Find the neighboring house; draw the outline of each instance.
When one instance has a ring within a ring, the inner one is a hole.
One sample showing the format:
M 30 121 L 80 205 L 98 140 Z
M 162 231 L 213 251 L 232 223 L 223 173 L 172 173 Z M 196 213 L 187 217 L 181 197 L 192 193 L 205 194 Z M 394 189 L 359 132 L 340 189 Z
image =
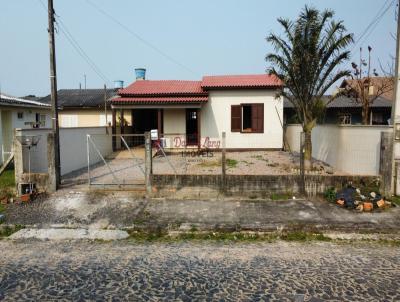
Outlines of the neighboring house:
M 166 148 L 181 148 L 185 146 L 200 148 L 212 147 L 217 148 L 221 147 L 221 140 L 222 132 L 226 132 L 226 149 L 282 149 L 283 143 L 283 129 L 280 121 L 283 116 L 283 100 L 274 98 L 278 90 L 282 85 L 281 81 L 273 76 L 262 74 L 263 75 L 213 76 L 206 76 L 200 81 L 163 80 L 159 81 L 149 80 L 140 77 L 132 84 L 118 92 L 119 97 L 112 99 L 113 118 L 115 122 L 114 133 L 143 133 L 156 128 L 164 139 Z
M 393 102 L 394 98 L 394 79 L 389 77 L 370 77 L 369 91 L 369 95 L 373 96 L 374 95 L 382 97 Z M 360 91 L 359 83 L 360 81 L 365 83 L 368 78 L 364 78 L 360 80 L 352 79 L 345 79 L 340 86 L 340 88 L 347 88 L 357 96 L 357 91 Z
M 329 103 L 324 116 L 319 121 L 319 123 L 326 124 L 350 124 L 357 125 L 362 124 L 362 107 L 360 103 L 356 103 L 352 98 L 342 96 Z M 388 125 L 391 115 L 392 101 L 389 100 L 383 97 L 378 97 L 370 107 L 370 116 L 369 120 L 371 125 Z M 292 104 L 289 101 L 285 100 L 284 105 L 284 118 L 285 124 L 294 124 L 298 123 L 295 111 Z M 326 103 L 329 101 L 329 97 L 324 97 L 322 101 Z
M 4 162 L 10 155 L 12 150 L 14 128 L 20 128 L 24 129 L 29 128 L 47 128 L 51 127 L 50 106 L 37 101 L 27 100 L 2 94 L 0 96 L 0 164 Z
M 105 105 L 105 98 L 108 100 L 112 98 L 116 95 L 117 91 L 116 89 L 106 89 L 106 96 L 104 89 L 62 89 L 57 91 L 59 112 L 59 126 L 64 128 L 71 127 L 92 127 L 105 126 L 111 124 L 112 120 L 112 116 L 109 102 L 107 106 L 107 118 L 106 120 Z M 51 97 L 50 95 L 40 99 L 41 103 L 51 104 Z

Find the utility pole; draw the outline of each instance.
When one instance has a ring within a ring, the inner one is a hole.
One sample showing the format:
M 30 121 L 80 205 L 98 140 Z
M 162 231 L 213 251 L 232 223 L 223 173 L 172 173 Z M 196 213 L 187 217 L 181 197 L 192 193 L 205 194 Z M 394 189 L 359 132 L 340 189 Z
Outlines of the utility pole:
M 54 138 L 54 146 L 53 144 L 54 151 L 55 179 L 56 185 L 56 189 L 58 189 L 60 185 L 60 155 L 59 136 L 58 113 L 57 89 L 56 66 L 55 44 L 54 31 L 54 26 L 55 16 L 53 5 L 53 0 L 48 0 L 48 20 L 49 26 L 48 30 L 49 34 L 50 65 L 51 96 L 52 114 L 52 127 Z
M 105 122 L 107 128 L 108 126 L 107 111 L 107 88 L 105 83 L 104 86 L 104 102 L 105 118 Z
M 395 97 L 392 109 L 392 114 L 391 119 L 393 126 L 393 136 L 392 159 L 392 175 L 391 190 L 393 195 L 398 195 L 400 187 L 398 178 L 397 173 L 398 166 L 397 162 L 400 158 L 400 143 L 399 136 L 400 132 L 396 130 L 396 129 L 400 123 L 400 66 L 400 4 L 397 2 L 397 7 L 398 11 L 397 16 L 397 30 L 396 51 L 395 74 L 395 80 L 394 87 Z

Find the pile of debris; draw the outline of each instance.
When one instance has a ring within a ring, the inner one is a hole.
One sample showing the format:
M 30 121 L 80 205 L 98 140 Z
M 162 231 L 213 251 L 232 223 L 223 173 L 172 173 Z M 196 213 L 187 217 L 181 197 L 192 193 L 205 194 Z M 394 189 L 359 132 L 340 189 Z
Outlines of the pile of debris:
M 385 200 L 383 196 L 378 192 L 372 191 L 367 193 L 363 192 L 358 188 L 350 186 L 343 189 L 336 194 L 336 203 L 342 207 L 350 209 L 355 209 L 361 212 L 369 212 L 376 209 L 383 209 L 387 208 L 392 207 L 392 203 Z

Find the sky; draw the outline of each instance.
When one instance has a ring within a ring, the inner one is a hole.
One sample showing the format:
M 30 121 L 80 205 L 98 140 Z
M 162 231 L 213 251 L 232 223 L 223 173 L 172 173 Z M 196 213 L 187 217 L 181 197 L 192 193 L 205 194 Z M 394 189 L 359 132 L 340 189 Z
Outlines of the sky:
M 199 80 L 205 75 L 264 73 L 267 67 L 265 55 L 273 50 L 265 39 L 270 32 L 281 33 L 281 29 L 276 20 L 279 16 L 294 20 L 307 3 L 321 9 L 334 9 L 336 20 L 343 20 L 349 32 L 354 33 L 356 42 L 385 3 L 393 4 L 372 31 L 354 46 L 353 59 L 359 61 L 359 47 L 371 45 L 373 49 L 372 56 L 373 65 L 379 67 L 378 58 L 385 66 L 395 54 L 395 41 L 393 37 L 396 33 L 395 0 L 316 0 L 312 1 L 292 0 L 167 0 L 54 0 L 55 11 L 61 21 L 56 35 L 57 75 L 59 89 L 79 88 L 80 82 L 84 87 L 84 74 L 88 88 L 102 88 L 104 84 L 113 86 L 113 80 L 123 80 L 126 85 L 134 81 L 134 67 L 147 68 L 147 79 L 159 80 L 164 79 Z M 2 92 L 16 96 L 34 95 L 43 96 L 50 94 L 47 5 L 47 0 L 0 0 L 0 83 Z M 92 63 L 88 64 L 75 48 L 82 49 Z M 70 41 L 76 41 L 78 46 L 72 47 Z M 70 33 L 69 41 L 64 33 Z M 103 10 L 109 17 L 105 16 L 99 9 Z

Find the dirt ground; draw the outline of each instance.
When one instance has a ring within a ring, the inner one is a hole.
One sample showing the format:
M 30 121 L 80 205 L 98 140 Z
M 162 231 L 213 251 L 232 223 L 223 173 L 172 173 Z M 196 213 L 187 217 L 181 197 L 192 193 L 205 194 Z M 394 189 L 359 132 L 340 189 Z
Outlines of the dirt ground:
M 270 175 L 299 174 L 299 154 L 280 151 L 246 151 L 242 152 L 226 152 L 226 162 L 227 174 L 238 175 Z M 126 151 L 121 151 L 115 152 L 106 158 L 107 165 L 101 162 L 91 166 L 90 172 L 90 176 L 92 184 L 111 184 L 144 185 L 144 152 L 143 148 L 132 149 L 132 152 Z M 222 156 L 221 152 L 209 151 L 198 151 L 194 148 L 193 151 L 169 153 L 165 155 L 153 149 L 153 164 L 152 168 L 154 174 L 189 174 L 193 175 L 210 174 L 221 174 L 221 161 Z M 63 183 L 83 184 L 88 182 L 88 171 L 86 167 L 82 169 L 63 176 Z M 314 174 L 337 174 L 342 175 L 347 173 L 335 170 L 327 164 L 320 161 L 314 160 L 314 169 L 307 173 Z
M 54 224 L 61 224 L 70 227 L 81 227 L 89 225 L 96 225 L 99 229 L 110 228 L 122 228 L 132 226 L 147 228 L 160 226 L 168 228 L 174 226 L 180 228 L 195 225 L 198 229 L 231 228 L 239 228 L 245 230 L 276 230 L 280 227 L 285 228 L 300 226 L 307 228 L 315 228 L 359 231 L 364 230 L 379 232 L 388 230 L 392 233 L 400 229 L 400 207 L 369 213 L 361 213 L 344 209 L 327 201 L 295 200 L 279 200 L 275 201 L 262 199 L 256 200 L 241 200 L 237 198 L 205 200 L 200 199 L 180 200 L 170 200 L 161 198 L 147 199 L 126 191 L 114 192 L 94 191 L 84 192 L 63 189 L 54 194 L 39 199 L 27 204 L 8 204 L 4 213 L 6 217 L 5 224 L 37 225 L 39 227 L 48 227 Z

